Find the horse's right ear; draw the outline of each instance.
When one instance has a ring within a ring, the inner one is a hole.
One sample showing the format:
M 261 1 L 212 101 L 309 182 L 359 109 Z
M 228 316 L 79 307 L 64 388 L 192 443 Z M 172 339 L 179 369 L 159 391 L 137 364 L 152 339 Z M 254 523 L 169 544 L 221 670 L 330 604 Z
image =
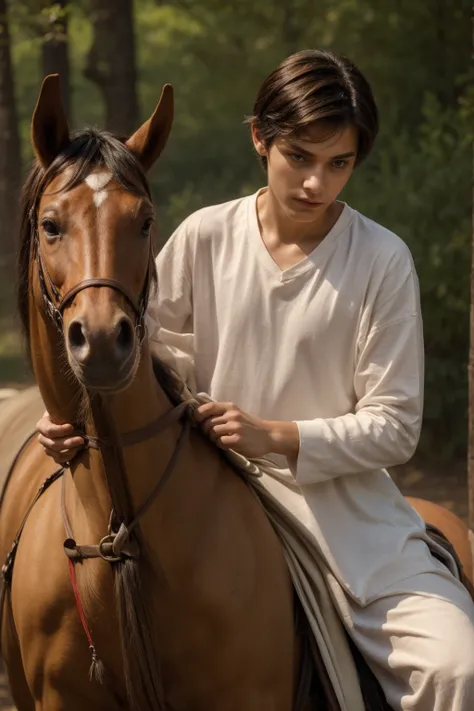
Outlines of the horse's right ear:
M 38 100 L 32 117 L 31 134 L 31 141 L 36 155 L 43 168 L 47 169 L 60 152 L 69 145 L 70 141 L 68 124 L 61 96 L 60 82 L 58 74 L 47 75 L 43 82 Z

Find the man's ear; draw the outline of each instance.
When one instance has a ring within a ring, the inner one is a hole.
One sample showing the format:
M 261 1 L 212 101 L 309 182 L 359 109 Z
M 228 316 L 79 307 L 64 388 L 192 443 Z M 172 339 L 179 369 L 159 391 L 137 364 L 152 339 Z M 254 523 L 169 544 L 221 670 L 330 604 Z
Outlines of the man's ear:
M 251 123 L 251 131 L 252 139 L 255 149 L 260 156 L 267 156 L 267 150 L 264 143 L 261 138 L 259 132 L 254 123 Z

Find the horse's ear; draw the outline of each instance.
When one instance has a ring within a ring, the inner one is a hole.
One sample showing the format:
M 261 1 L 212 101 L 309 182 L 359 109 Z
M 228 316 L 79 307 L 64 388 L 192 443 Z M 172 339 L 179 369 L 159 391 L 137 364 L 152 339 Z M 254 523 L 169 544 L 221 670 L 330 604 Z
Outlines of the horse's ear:
M 31 139 L 35 154 L 43 167 L 47 169 L 60 152 L 70 143 L 68 123 L 61 96 L 60 82 L 58 74 L 47 75 L 43 82 L 40 93 L 33 115 L 31 129 Z
M 147 121 L 126 141 L 126 145 L 129 149 L 138 159 L 145 171 L 148 171 L 153 165 L 161 153 L 165 146 L 172 126 L 174 110 L 173 90 L 171 85 L 167 84 L 163 88 L 160 99 L 151 118 Z

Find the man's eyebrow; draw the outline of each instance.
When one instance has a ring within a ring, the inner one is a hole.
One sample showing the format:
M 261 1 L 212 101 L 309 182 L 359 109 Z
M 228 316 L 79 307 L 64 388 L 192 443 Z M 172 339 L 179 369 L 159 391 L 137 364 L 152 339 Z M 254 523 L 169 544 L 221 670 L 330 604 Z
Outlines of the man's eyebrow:
M 301 145 L 292 141 L 288 141 L 288 146 L 293 150 L 310 157 L 314 157 L 314 154 L 309 151 L 305 150 Z M 332 157 L 333 160 L 340 160 L 350 158 L 355 156 L 357 154 L 353 151 L 333 156 Z
M 291 149 L 296 151 L 307 156 L 314 157 L 314 154 L 309 151 L 306 150 L 301 146 L 297 143 L 292 141 L 288 141 L 288 145 Z
M 349 152 L 347 152 L 343 154 L 341 154 L 334 156 L 333 157 L 334 160 L 346 159 L 347 158 L 353 157 L 357 154 L 353 151 Z

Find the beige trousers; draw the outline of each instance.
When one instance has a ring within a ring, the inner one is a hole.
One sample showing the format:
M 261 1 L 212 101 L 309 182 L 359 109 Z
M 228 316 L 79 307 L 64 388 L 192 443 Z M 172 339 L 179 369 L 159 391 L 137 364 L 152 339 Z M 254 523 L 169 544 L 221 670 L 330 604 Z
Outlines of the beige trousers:
M 363 607 L 346 598 L 347 605 L 341 612 L 350 635 L 365 657 L 384 690 L 388 702 L 394 711 L 474 711 L 474 605 L 465 589 L 442 564 L 435 560 L 436 568 L 433 573 L 425 573 L 408 578 L 385 590 L 381 596 Z

